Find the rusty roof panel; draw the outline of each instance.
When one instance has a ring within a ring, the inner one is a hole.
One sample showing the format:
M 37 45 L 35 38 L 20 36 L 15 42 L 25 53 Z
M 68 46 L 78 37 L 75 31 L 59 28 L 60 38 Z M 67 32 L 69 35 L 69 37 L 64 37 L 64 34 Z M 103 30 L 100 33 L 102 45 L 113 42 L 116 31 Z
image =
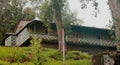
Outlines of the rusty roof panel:
M 18 24 L 16 29 L 15 30 L 15 34 L 16 34 L 22 30 L 25 26 L 31 22 L 33 21 L 20 21 Z

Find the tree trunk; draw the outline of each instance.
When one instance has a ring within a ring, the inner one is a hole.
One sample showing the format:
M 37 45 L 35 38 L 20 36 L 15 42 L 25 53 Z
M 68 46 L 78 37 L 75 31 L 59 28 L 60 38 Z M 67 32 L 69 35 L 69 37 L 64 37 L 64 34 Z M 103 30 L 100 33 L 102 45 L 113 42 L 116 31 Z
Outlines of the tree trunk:
M 62 31 L 63 25 L 62 26 L 62 21 L 61 17 L 62 19 L 61 12 L 62 8 L 61 7 L 59 4 L 60 4 L 60 0 L 52 0 L 53 2 L 53 6 L 55 17 L 57 29 L 58 43 L 59 50 L 62 51 L 62 41 L 63 41 L 62 37 L 63 39 L 62 35 Z
M 120 40 L 120 0 L 108 0 L 108 4 L 111 10 L 113 21 L 113 22 L 115 26 L 115 35 L 117 40 Z

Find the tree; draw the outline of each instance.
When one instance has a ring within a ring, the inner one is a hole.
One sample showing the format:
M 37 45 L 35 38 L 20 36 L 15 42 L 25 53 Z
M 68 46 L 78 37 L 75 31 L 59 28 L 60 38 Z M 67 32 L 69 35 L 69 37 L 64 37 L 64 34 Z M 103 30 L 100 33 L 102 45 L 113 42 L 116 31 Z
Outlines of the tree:
M 108 0 L 108 4 L 110 8 L 112 15 L 113 23 L 115 30 L 115 38 L 118 40 L 120 40 L 120 0 Z M 98 2 L 97 4 L 96 0 L 79 0 L 82 2 L 82 6 L 80 7 L 85 8 L 86 8 L 88 3 L 89 2 L 91 2 L 92 1 L 95 8 L 95 10 L 99 10 L 98 7 Z M 87 4 L 85 3 L 86 1 L 87 3 Z M 97 14 L 96 13 L 96 15 L 97 15 Z
M 13 32 L 14 30 L 12 29 L 14 29 L 16 24 L 17 24 L 18 21 L 23 20 L 30 20 L 34 19 L 34 14 L 32 10 L 33 9 L 27 8 L 24 7 L 26 2 L 25 0 L 24 0 L 24 4 L 23 1 L 19 0 L 9 0 L 11 1 L 7 0 L 2 0 L 4 1 L 0 1 L 0 3 L 3 3 L 1 4 L 0 5 L 1 5 L 1 9 L 0 12 L 1 10 L 0 17 L 0 27 L 1 25 L 0 30 L 0 40 L 2 40 L 4 35 L 5 35 L 5 32 Z
M 63 50 L 62 49 L 61 45 L 62 47 L 60 39 L 62 39 L 61 36 L 61 32 L 59 31 L 63 28 L 67 29 L 66 30 L 65 32 L 68 32 L 70 30 L 70 26 L 71 24 L 75 24 L 77 21 L 80 25 L 82 22 L 82 21 L 76 18 L 76 17 L 75 13 L 71 12 L 68 6 L 68 2 L 67 1 L 63 1 L 63 3 L 61 0 L 60 1 L 55 1 L 57 0 L 53 1 L 55 0 L 48 1 L 50 0 L 47 0 L 43 2 L 40 7 L 40 13 L 39 18 L 43 21 L 44 21 L 45 26 L 49 27 L 48 28 L 48 32 L 50 32 L 50 25 L 49 24 L 54 22 L 55 24 L 56 22 L 57 30 L 58 38 L 59 42 L 58 40 L 59 45 L 57 46 L 59 46 L 59 50 Z M 61 3 L 59 2 L 61 1 Z
M 113 23 L 115 26 L 115 35 L 117 40 L 120 40 L 120 0 L 108 0 L 108 4 L 110 8 L 112 13 Z
M 50 23 L 51 23 L 55 22 L 56 24 L 57 30 L 58 42 L 58 46 L 60 51 L 63 52 L 63 64 L 65 65 L 65 50 L 63 50 L 63 47 L 65 49 L 65 46 L 64 41 L 66 41 L 62 38 L 64 38 L 64 34 L 63 30 L 64 28 L 67 29 L 66 31 L 68 31 L 68 29 L 71 29 L 69 28 L 72 22 L 74 25 L 74 22 L 79 21 L 80 24 L 81 22 L 81 20 L 77 19 L 75 15 L 74 16 L 74 12 L 73 14 L 68 7 L 68 3 L 62 0 L 50 0 L 52 1 L 46 0 L 47 1 L 43 3 L 40 9 L 40 20 L 41 18 L 43 22 L 44 21 L 46 26 L 48 27 L 48 32 L 50 32 Z
M 0 3 L 0 14 L 2 14 L 3 13 L 5 8 L 7 7 L 9 0 L 1 0 Z
M 2 32 L 3 31 L 4 31 L 3 27 L 4 27 L 2 23 L 1 25 L 2 22 L 1 23 L 2 18 L 1 17 L 4 13 L 6 7 L 7 9 L 7 7 L 9 0 L 3 0 L 5 1 L 1 0 L 0 3 L 0 24 L 1 28 L 0 26 L 0 33 L 1 31 L 0 36 L 0 40 L 1 40 L 3 36 L 1 35 L 3 35 Z

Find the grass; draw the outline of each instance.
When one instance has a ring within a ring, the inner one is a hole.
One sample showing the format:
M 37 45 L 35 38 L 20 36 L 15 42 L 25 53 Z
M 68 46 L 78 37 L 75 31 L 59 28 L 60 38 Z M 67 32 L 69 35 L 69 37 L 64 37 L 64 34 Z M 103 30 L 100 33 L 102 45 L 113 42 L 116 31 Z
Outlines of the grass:
M 0 50 L 0 65 L 11 65 L 9 64 L 14 65 L 34 65 L 34 59 L 35 61 L 34 55 L 34 51 L 36 50 L 34 50 L 30 47 L 2 47 L 1 45 Z M 68 53 L 67 51 L 66 58 L 66 64 L 69 65 L 92 65 L 91 62 L 91 55 L 87 54 L 88 53 L 83 53 L 79 51 L 69 51 Z M 57 50 L 49 48 L 42 48 L 42 51 L 40 53 L 41 57 L 43 60 L 43 65 L 62 65 L 62 53 L 61 53 Z
M 27 62 L 21 63 L 16 62 L 11 64 L 12 65 L 35 65 L 31 62 Z M 10 62 L 0 60 L 0 65 L 10 65 Z
M 85 59 L 83 60 L 68 60 L 66 61 L 66 65 L 92 65 L 90 60 Z M 62 61 L 51 61 L 46 63 L 44 64 L 46 65 L 62 65 Z

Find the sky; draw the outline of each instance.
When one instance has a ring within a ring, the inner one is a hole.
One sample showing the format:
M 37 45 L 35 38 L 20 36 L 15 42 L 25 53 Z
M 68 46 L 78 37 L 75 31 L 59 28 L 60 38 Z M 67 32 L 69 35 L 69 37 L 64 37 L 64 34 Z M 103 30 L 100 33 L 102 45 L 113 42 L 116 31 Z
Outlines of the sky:
M 99 4 L 98 9 L 99 7 L 100 13 L 96 16 L 98 17 L 95 17 L 92 15 L 95 10 L 94 9 L 92 6 L 92 4 L 89 4 L 87 8 L 88 9 L 81 9 L 80 6 L 80 0 L 68 0 L 69 2 L 69 6 L 72 11 L 73 12 L 77 12 L 77 18 L 83 20 L 84 23 L 81 25 L 88 26 L 92 27 L 91 26 L 93 27 L 102 28 L 106 28 L 106 25 L 109 24 L 109 20 L 112 20 L 111 12 L 109 8 L 109 7 L 106 2 L 108 0 L 96 0 Z

